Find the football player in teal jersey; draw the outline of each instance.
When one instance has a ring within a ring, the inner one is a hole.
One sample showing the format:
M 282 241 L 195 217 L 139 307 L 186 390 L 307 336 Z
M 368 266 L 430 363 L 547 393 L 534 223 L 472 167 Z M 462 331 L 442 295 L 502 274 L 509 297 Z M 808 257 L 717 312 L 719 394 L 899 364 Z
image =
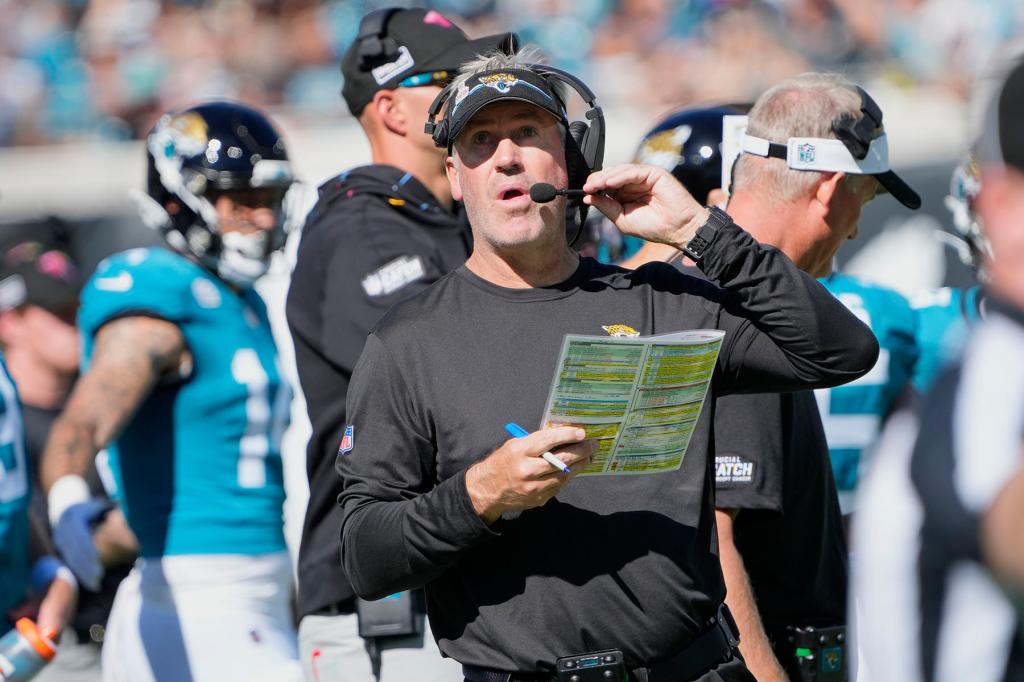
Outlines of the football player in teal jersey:
M 880 345 L 879 358 L 869 373 L 850 383 L 830 389 L 819 389 L 815 392 L 820 409 L 841 508 L 845 518 L 855 509 L 855 493 L 861 472 L 867 464 L 866 457 L 879 434 L 884 421 L 910 392 L 909 383 L 918 355 L 915 339 L 915 317 L 907 300 L 896 291 L 838 272 L 820 280 L 825 287 L 872 329 Z
M 283 244 L 283 200 L 294 179 L 282 138 L 263 114 L 234 102 L 212 102 L 162 116 L 147 140 L 149 198 L 143 215 L 160 229 L 170 248 L 135 249 L 110 257 L 99 266 L 82 293 L 79 324 L 83 337 L 83 374 L 51 432 L 41 469 L 56 543 L 77 575 L 95 580 L 103 571 L 88 532 L 102 510 L 89 499 L 80 475 L 91 457 L 108 445 L 125 518 L 138 540 L 140 559 L 118 590 L 105 639 L 103 662 L 105 680 L 288 680 L 301 678 L 290 608 L 291 570 L 282 529 L 283 484 L 280 444 L 291 393 L 282 377 L 265 307 L 251 285 L 266 272 L 272 252 Z
M 0 354 L 0 637 L 12 628 L 19 616 L 34 616 L 38 625 L 60 632 L 67 623 L 75 604 L 77 583 L 73 576 L 55 557 L 43 555 L 33 560 L 33 555 L 43 549 L 37 546 L 34 553 L 30 539 L 29 506 L 32 489 L 20 405 L 15 386 Z M 33 599 L 33 592 L 40 592 L 41 600 Z
M 967 338 L 969 331 L 984 315 L 984 295 L 981 283 L 965 288 L 945 287 L 921 292 L 912 297 L 911 302 L 917 316 L 917 330 L 920 355 L 913 377 L 914 386 L 921 394 L 926 391 L 946 364 L 957 357 Z M 951 179 L 950 193 L 945 201 L 952 214 L 952 220 L 957 236 L 945 235 L 956 248 L 961 260 L 975 271 L 980 281 L 985 281 L 986 277 L 982 265 L 984 256 L 992 254 L 980 220 L 974 211 L 973 203 L 981 188 L 980 170 L 974 156 L 970 156 L 955 169 Z

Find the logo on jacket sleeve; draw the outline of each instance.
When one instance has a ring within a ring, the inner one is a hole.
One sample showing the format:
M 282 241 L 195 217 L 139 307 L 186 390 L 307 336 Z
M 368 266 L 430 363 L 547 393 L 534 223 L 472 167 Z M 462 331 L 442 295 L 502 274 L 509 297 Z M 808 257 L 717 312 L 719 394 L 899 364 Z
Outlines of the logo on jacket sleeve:
M 371 297 L 385 296 L 393 293 L 413 282 L 426 277 L 426 268 L 420 255 L 414 256 L 402 256 L 391 261 L 365 276 L 361 281 L 362 286 L 367 295 Z
M 755 463 L 739 456 L 725 455 L 725 456 L 715 456 L 716 484 L 743 483 L 752 483 L 755 467 Z
M 343 437 L 340 443 L 338 455 L 342 455 L 345 454 L 352 450 L 354 446 L 354 427 L 351 425 L 347 425 L 345 429 Z

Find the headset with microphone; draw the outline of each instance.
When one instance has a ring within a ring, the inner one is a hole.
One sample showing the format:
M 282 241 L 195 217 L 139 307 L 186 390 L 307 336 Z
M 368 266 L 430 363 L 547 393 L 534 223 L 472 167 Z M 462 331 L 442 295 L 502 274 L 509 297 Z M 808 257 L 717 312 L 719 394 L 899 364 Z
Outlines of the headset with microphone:
M 569 187 L 563 191 L 553 187 L 549 190 L 541 189 L 538 196 L 546 197 L 553 189 L 556 193 L 545 200 L 533 199 L 539 203 L 553 200 L 557 194 L 567 195 L 571 206 L 578 211 L 579 223 L 569 246 L 574 244 L 581 234 L 589 207 L 582 203 L 582 188 L 590 174 L 602 168 L 605 145 L 605 121 L 603 113 L 592 90 L 578 78 L 558 68 L 542 64 L 526 64 L 508 67 L 512 69 L 527 69 L 539 75 L 551 84 L 563 83 L 578 93 L 588 108 L 584 114 L 585 120 L 568 121 L 564 142 L 569 183 Z M 446 116 L 437 121 L 438 114 L 454 93 L 450 86 L 441 91 L 430 106 L 424 132 L 431 135 L 436 146 L 450 149 L 452 142 L 449 138 L 449 121 Z M 534 188 L 529 194 L 534 198 Z M 556 87 L 550 89 L 557 94 Z

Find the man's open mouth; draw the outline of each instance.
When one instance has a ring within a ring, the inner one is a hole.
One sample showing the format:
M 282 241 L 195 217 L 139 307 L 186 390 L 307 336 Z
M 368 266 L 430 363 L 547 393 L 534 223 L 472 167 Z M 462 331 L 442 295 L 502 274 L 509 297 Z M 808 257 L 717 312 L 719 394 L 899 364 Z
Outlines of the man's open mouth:
M 523 196 L 527 193 L 525 191 L 519 188 L 510 188 L 501 192 L 500 199 L 503 200 L 508 200 L 515 199 L 519 197 Z

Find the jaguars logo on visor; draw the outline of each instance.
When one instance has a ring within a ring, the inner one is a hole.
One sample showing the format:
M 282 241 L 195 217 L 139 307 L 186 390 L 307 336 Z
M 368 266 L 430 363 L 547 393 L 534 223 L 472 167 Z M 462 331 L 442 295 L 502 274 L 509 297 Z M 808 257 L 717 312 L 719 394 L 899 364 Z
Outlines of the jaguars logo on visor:
M 484 76 L 479 79 L 481 84 L 494 89 L 503 94 L 509 92 L 512 86 L 519 80 L 514 74 L 506 73 L 498 73 Z

